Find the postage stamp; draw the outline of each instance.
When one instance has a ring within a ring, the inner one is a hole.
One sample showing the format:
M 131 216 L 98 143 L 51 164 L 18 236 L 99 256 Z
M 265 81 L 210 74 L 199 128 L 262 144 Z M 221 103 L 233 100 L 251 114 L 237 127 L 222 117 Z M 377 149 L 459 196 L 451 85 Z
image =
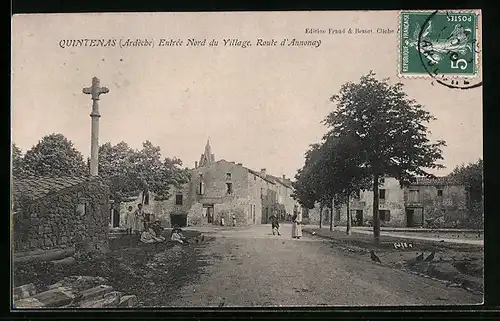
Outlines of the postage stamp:
M 466 11 L 417 11 L 415 12 L 402 12 L 400 16 L 400 40 L 399 51 L 400 57 L 399 76 L 424 76 L 433 77 L 437 75 L 444 76 L 472 77 L 478 74 L 478 13 Z

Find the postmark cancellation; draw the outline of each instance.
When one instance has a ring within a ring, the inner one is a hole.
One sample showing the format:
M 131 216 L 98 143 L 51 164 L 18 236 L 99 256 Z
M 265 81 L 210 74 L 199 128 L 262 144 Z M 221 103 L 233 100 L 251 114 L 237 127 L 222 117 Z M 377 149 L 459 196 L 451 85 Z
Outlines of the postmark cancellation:
M 455 11 L 404 11 L 400 13 L 399 26 L 400 33 L 399 44 L 399 60 L 398 73 L 400 77 L 451 78 L 473 78 L 478 76 L 479 70 L 480 45 L 479 22 L 480 12 L 465 10 Z

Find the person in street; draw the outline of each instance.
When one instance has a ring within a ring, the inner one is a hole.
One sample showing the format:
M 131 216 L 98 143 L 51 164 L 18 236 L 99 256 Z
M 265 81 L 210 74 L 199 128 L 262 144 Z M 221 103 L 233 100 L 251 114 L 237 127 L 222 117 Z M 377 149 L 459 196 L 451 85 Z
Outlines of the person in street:
M 162 237 L 158 237 L 148 223 L 147 225 L 146 223 L 145 229 L 141 234 L 141 242 L 149 244 L 154 243 L 161 242 L 166 239 Z
M 296 213 L 295 212 L 293 216 L 292 217 L 292 238 L 300 239 L 302 236 L 302 225 L 301 227 L 302 220 L 302 216 L 300 212 Z
M 152 225 L 151 223 L 151 227 L 157 236 L 160 237 L 163 231 L 163 226 L 162 228 L 160 220 L 155 220 L 155 221 Z
M 236 225 L 236 217 L 233 213 L 232 218 L 232 222 L 234 228 Z
M 142 204 L 140 202 L 137 206 L 137 208 L 134 213 L 134 230 L 136 235 L 139 235 L 144 228 L 143 219 L 144 219 L 143 214 Z
M 165 237 L 162 236 L 160 230 L 158 229 L 158 225 L 157 225 L 154 223 L 148 223 L 148 227 L 147 231 L 152 235 L 153 239 L 158 242 L 162 242 L 165 241 Z
M 134 228 L 135 221 L 135 217 L 132 206 L 130 206 L 129 205 L 128 210 L 125 214 L 125 221 L 126 233 L 127 235 L 131 235 Z
M 220 225 L 223 226 L 225 225 L 224 217 L 221 217 L 220 221 Z
M 171 241 L 177 242 L 181 244 L 187 244 L 188 242 L 184 235 L 183 236 L 182 231 L 179 227 L 175 226 L 174 226 L 173 230 L 172 228 Z
M 282 235 L 280 233 L 279 227 L 280 227 L 278 219 L 276 215 L 274 214 L 272 214 L 270 218 L 272 226 L 272 231 L 273 235 L 276 235 L 277 232 L 278 236 Z

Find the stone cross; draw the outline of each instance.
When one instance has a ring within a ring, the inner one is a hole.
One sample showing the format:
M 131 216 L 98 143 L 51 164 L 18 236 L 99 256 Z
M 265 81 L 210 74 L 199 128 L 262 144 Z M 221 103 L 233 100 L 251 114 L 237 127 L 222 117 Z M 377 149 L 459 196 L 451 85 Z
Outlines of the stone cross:
M 98 175 L 98 152 L 99 146 L 98 142 L 99 130 L 99 118 L 100 118 L 98 101 L 101 94 L 105 94 L 109 92 L 109 89 L 105 87 L 100 87 L 100 80 L 96 77 L 92 77 L 92 87 L 83 88 L 83 94 L 90 94 L 93 102 L 92 107 L 92 111 L 90 115 L 92 120 L 91 125 L 91 150 L 90 169 L 90 173 L 93 177 Z

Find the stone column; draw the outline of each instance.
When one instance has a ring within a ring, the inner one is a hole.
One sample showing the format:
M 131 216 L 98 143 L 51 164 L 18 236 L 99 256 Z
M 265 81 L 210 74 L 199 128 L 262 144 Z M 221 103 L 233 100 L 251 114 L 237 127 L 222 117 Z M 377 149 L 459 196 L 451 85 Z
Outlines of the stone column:
M 92 107 L 92 111 L 90 115 L 91 119 L 91 148 L 90 171 L 90 176 L 98 176 L 98 157 L 99 143 L 98 139 L 99 135 L 99 118 L 100 118 L 98 101 L 101 94 L 105 94 L 109 92 L 109 89 L 105 87 L 100 87 L 100 82 L 97 77 L 93 77 L 92 82 L 92 86 L 83 89 L 83 94 L 90 94 L 93 102 Z

